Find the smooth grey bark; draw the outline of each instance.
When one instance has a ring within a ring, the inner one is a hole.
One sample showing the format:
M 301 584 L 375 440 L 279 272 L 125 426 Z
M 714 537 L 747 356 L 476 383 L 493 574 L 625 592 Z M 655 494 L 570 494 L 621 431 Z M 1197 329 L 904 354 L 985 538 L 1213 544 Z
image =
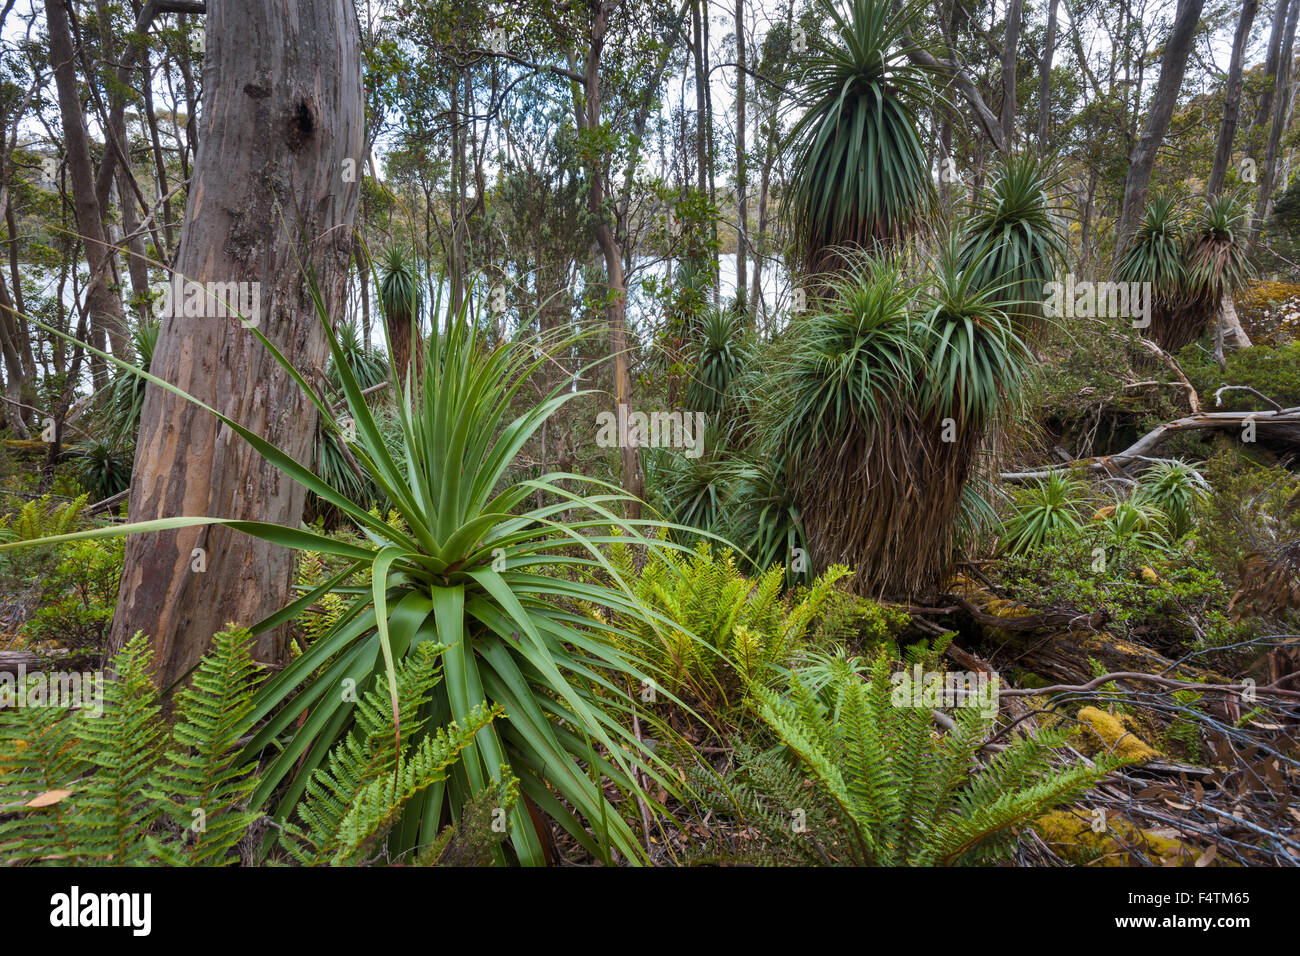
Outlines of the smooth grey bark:
M 1131 233 L 1144 209 L 1154 163 L 1175 108 L 1182 83 L 1189 53 L 1192 47 L 1204 0 L 1179 0 L 1176 15 L 1161 60 L 1160 76 L 1147 118 L 1130 157 L 1129 169 L 1125 181 L 1122 210 L 1116 231 L 1117 242 L 1121 244 Z
M 1040 62 L 1040 78 L 1038 96 L 1038 110 L 1037 141 L 1040 147 L 1046 144 L 1048 138 L 1050 121 L 1050 80 L 1055 54 L 1058 6 L 1059 0 L 1050 1 L 1043 53 Z
M 1243 67 L 1245 50 L 1260 0 L 1243 0 L 1243 6 L 1236 28 L 1229 70 L 1226 81 L 1224 113 L 1219 130 L 1211 173 L 1207 186 L 1208 195 L 1215 196 L 1222 189 L 1231 156 L 1240 114 Z
M 1000 124 L 1003 139 L 1007 149 L 1012 149 L 1015 132 L 1014 126 L 1017 107 L 1017 98 L 1016 57 L 1023 16 L 1024 0 L 1009 0 L 1004 41 L 1001 62 L 1001 74 L 1003 98 L 1001 111 Z
M 1279 179 L 1277 175 L 1278 156 L 1282 137 L 1287 127 L 1292 106 L 1294 87 L 1294 43 L 1300 11 L 1300 0 L 1295 0 L 1290 7 L 1280 52 L 1278 72 L 1274 88 L 1272 121 L 1263 160 L 1259 168 L 1259 192 L 1249 232 L 1248 248 L 1253 250 L 1272 208 L 1273 190 Z
M 1273 98 L 1276 90 L 1281 45 L 1290 6 L 1290 0 L 1277 0 L 1273 16 L 1264 67 L 1264 74 L 1270 81 L 1260 97 L 1253 123 L 1253 127 L 1261 127 L 1268 123 L 1272 115 Z
M 747 290 L 748 201 L 747 193 L 746 128 L 747 117 L 746 56 L 744 21 L 745 0 L 736 0 L 735 19 L 737 54 L 737 114 L 736 131 L 737 185 L 736 191 L 737 215 L 736 286 L 738 300 L 743 303 Z

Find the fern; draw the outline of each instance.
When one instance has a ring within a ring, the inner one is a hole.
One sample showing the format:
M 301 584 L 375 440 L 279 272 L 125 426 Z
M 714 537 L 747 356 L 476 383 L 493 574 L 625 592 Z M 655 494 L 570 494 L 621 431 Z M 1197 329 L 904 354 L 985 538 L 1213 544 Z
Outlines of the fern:
M 102 864 L 125 865 L 144 861 L 145 849 L 141 839 L 159 817 L 161 806 L 146 794 L 143 782 L 148 780 L 162 754 L 166 734 L 157 691 L 152 679 L 152 647 L 139 634 L 120 653 L 113 664 L 118 679 L 104 682 L 103 714 L 97 718 L 77 712 L 77 745 L 93 769 L 70 786 L 76 799 L 76 842 L 68 847 L 69 854 Z
M 320 637 L 329 632 L 348 609 L 349 601 L 342 595 L 331 590 L 319 598 L 316 603 L 301 614 L 298 621 L 308 646 Z M 296 574 L 296 587 L 305 592 L 318 586 L 334 573 L 325 563 L 318 552 L 307 551 L 301 554 Z
M 1056 765 L 1056 750 L 1064 741 L 1060 731 L 1012 738 L 1004 751 L 985 761 L 979 754 L 996 720 L 974 707 L 957 707 L 952 714 L 955 727 L 943 734 L 936 731 L 929 708 L 895 705 L 895 692 L 910 701 L 912 686 L 907 674 L 895 675 L 888 655 L 880 654 L 863 680 L 849 660 L 823 664 L 820 692 L 795 675 L 785 696 L 758 684 L 752 688 L 755 711 L 810 776 L 820 801 L 832 811 L 822 821 L 818 845 L 840 862 L 862 865 L 944 865 L 994 862 L 1009 855 L 1017 829 L 1053 807 L 1076 798 L 1122 761 L 1108 757 L 1089 764 Z M 790 798 L 781 791 L 764 795 L 765 806 L 782 806 Z M 768 840 L 782 846 L 789 841 L 767 829 Z
M 242 809 L 250 790 L 249 768 L 237 764 L 239 738 L 251 728 L 255 669 L 250 659 L 251 638 L 246 630 L 232 629 L 214 636 L 214 649 L 200 662 L 191 685 L 177 696 L 178 720 L 170 735 L 161 714 L 161 702 L 152 678 L 152 649 L 146 638 L 137 634 L 112 661 L 117 679 L 103 683 L 102 708 L 74 710 L 48 707 L 0 709 L 0 849 L 10 862 L 117 865 L 165 862 L 174 865 L 231 863 L 231 851 L 256 815 Z M 166 817 L 183 826 L 179 835 L 167 831 Z M 193 809 L 203 809 L 202 826 L 194 826 Z
M 182 837 L 165 843 L 150 837 L 150 849 L 167 865 L 218 865 L 229 862 L 231 851 L 260 815 L 245 809 L 256 781 L 240 759 L 240 738 L 252 728 L 253 702 L 259 669 L 252 659 L 253 638 L 247 629 L 231 628 L 214 636 L 212 648 L 201 662 L 191 684 L 177 696 L 177 721 L 172 733 L 174 745 L 155 774 L 153 790 L 167 815 L 181 828 Z
M 64 799 L 59 798 L 84 769 L 76 751 L 77 737 L 74 719 L 65 711 L 58 711 L 55 719 L 50 719 L 47 708 L 20 708 L 7 706 L 0 710 L 0 859 L 16 863 L 30 861 L 80 862 L 71 848 L 76 845 L 73 833 L 79 822 L 77 814 Z M 30 805 L 43 802 L 47 805 L 38 810 Z
M 74 531 L 89 501 L 89 495 L 85 494 L 63 504 L 54 504 L 49 494 L 22 504 L 18 512 L 7 514 L 0 518 L 0 541 L 32 541 L 42 538 L 66 534 Z
M 636 598 L 657 614 L 657 626 L 645 620 L 621 620 L 621 649 L 629 653 L 673 696 L 687 692 L 711 709 L 732 705 L 751 682 L 768 683 L 803 650 L 810 624 L 838 581 L 849 573 L 845 568 L 831 568 L 809 588 L 791 595 L 783 593 L 784 571 L 778 564 L 755 580 L 742 575 L 730 550 L 716 556 L 707 542 L 701 542 L 690 554 L 662 548 L 643 568 L 636 568 L 631 549 L 614 546 L 610 561 L 625 579 L 635 581 Z
M 736 827 L 713 826 L 706 841 L 687 850 L 686 862 L 693 864 L 714 864 L 722 862 L 741 862 L 757 865 L 821 865 L 832 861 L 816 834 L 836 834 L 831 812 L 822 792 L 805 787 L 805 774 L 789 760 L 783 747 L 762 750 L 742 739 L 732 740 L 733 755 L 737 767 L 723 773 L 696 758 L 690 760 L 685 781 L 690 792 L 717 821 L 735 821 Z
M 298 807 L 298 824 L 286 824 L 283 846 L 295 860 L 306 865 L 354 865 L 364 862 L 400 816 L 403 805 L 422 790 L 446 779 L 448 772 L 477 733 L 503 712 L 501 706 L 474 708 L 463 727 L 454 723 L 422 737 L 415 749 L 400 744 L 390 698 L 385 687 L 370 690 L 359 703 L 356 724 L 351 734 L 331 751 L 325 765 L 314 774 Z M 437 669 L 443 647 L 428 641 L 417 646 L 397 672 L 398 713 L 402 735 L 409 739 L 424 723 L 418 715 L 442 677 Z
M 251 658 L 253 640 L 247 630 L 233 627 L 216 635 L 189 685 L 176 696 L 176 721 L 169 733 L 152 675 L 152 648 L 139 634 L 113 660 L 117 678 L 103 685 L 102 708 L 77 710 L 49 707 L 0 707 L 0 857 L 11 863 L 215 865 L 237 863 L 237 846 L 261 815 L 246 806 L 257 781 L 239 743 L 252 728 L 258 669 Z M 351 864 L 365 861 L 398 818 L 406 800 L 443 779 L 478 732 L 502 712 L 500 706 L 475 708 L 461 727 L 454 724 L 422 736 L 416 747 L 400 744 L 386 687 L 366 695 L 354 732 L 331 753 L 327 766 L 316 773 L 298 809 L 301 826 L 286 826 L 284 842 L 293 857 L 303 863 Z M 480 862 L 506 834 L 497 827 L 518 800 L 518 781 L 503 769 L 495 786 L 483 790 L 484 805 L 471 804 L 418 858 L 421 863 Z M 397 675 L 402 734 L 409 740 L 436 683 L 441 646 L 426 642 L 415 649 Z

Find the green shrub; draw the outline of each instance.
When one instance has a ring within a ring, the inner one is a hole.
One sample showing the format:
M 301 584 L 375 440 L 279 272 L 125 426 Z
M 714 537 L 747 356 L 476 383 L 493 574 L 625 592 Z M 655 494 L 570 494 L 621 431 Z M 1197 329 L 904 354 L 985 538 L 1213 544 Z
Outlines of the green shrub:
M 1239 563 L 1253 552 L 1268 552 L 1300 538 L 1300 477 L 1286 470 L 1256 463 L 1243 453 L 1239 444 L 1225 439 L 1206 463 L 1206 476 L 1213 490 L 1204 506 L 1195 534 L 1198 547 L 1207 554 L 1218 573 L 1225 581 L 1237 582 Z
M 1207 410 L 1218 411 L 1246 411 L 1271 409 L 1269 404 L 1249 391 L 1224 391 L 1215 401 L 1214 392 L 1224 385 L 1247 386 L 1255 389 L 1284 408 L 1300 406 L 1300 339 L 1274 347 L 1258 345 L 1245 349 L 1237 349 L 1226 352 L 1226 369 L 1221 370 L 1210 355 L 1193 344 L 1181 351 L 1177 357 L 1192 384 L 1198 391 Z
M 1237 640 L 1249 626 L 1230 622 L 1226 613 L 1233 591 L 1216 572 L 1207 554 L 1193 546 L 1175 551 L 1152 547 L 1147 532 L 1116 536 L 1115 529 L 1097 520 L 1072 533 L 1062 534 L 1040 548 L 1005 557 L 996 568 L 996 581 L 1021 603 L 1039 610 L 1056 609 L 1086 616 L 1102 610 L 1109 615 L 1108 629 L 1123 636 L 1141 635 L 1147 644 L 1165 642 L 1188 647 L 1212 646 Z
M 871 649 L 885 642 L 894 640 L 910 620 L 909 615 L 894 607 L 836 588 L 828 594 L 822 606 L 815 628 L 815 637 L 812 643 L 816 646 L 839 644 L 861 649 Z
M 35 611 L 19 630 L 28 643 L 52 642 L 68 648 L 102 648 L 115 609 L 124 559 L 124 539 L 93 539 L 74 542 L 57 547 L 58 562 L 50 574 L 33 583 L 42 589 Z

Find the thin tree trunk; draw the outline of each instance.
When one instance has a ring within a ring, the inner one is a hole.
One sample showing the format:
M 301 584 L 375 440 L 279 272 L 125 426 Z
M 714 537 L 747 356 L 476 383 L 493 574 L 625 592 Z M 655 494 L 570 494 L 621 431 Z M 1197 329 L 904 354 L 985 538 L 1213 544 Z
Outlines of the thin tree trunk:
M 6 283 L 0 276 L 0 354 L 3 358 L 5 369 L 3 387 L 6 400 L 3 414 L 0 421 L 7 421 L 11 429 L 18 438 L 26 439 L 30 437 L 26 422 L 27 416 L 22 407 L 26 378 L 17 342 L 19 320 Z
M 25 316 L 26 310 L 22 288 L 17 239 L 18 228 L 12 204 L 5 206 L 6 227 L 10 238 L 8 252 L 11 283 L 10 291 L 17 314 Z M 27 380 L 34 384 L 37 377 L 37 369 L 30 338 L 26 324 L 18 323 L 17 331 L 20 356 Z
M 1272 21 L 1264 68 L 1264 76 L 1268 81 L 1268 85 L 1262 93 L 1252 125 L 1256 127 L 1263 127 L 1271 119 L 1274 94 L 1277 87 L 1281 46 L 1289 11 L 1290 0 L 1277 0 Z
M 707 81 L 704 64 L 702 14 L 701 7 L 704 0 L 696 0 L 692 8 L 692 15 L 694 39 L 692 51 L 694 61 L 696 104 L 696 131 L 695 141 L 697 165 L 697 187 L 701 195 L 707 194 L 708 183 L 707 112 L 705 100 Z
M 762 258 L 769 246 L 765 239 L 768 227 L 768 203 L 772 165 L 775 161 L 775 153 L 770 138 L 765 146 L 763 167 L 760 172 L 757 231 L 753 245 L 755 252 L 751 296 L 752 310 L 756 318 L 767 310 L 763 295 L 761 282 L 763 266 Z
M 709 62 L 709 11 L 708 0 L 701 0 L 702 24 L 703 32 L 701 50 L 703 59 L 705 142 L 707 149 L 708 200 L 716 208 L 717 199 L 716 180 L 716 156 L 713 109 Z M 719 305 L 720 285 L 718 263 L 718 219 L 710 216 L 709 224 L 711 247 L 709 254 L 713 304 L 715 308 Z
M 1010 0 L 1007 17 L 1001 67 L 1003 98 L 1001 116 L 1001 129 L 1004 142 L 1008 150 L 1013 149 L 1017 103 L 1016 57 L 1023 16 L 1024 0 Z
M 370 285 L 370 272 L 364 249 L 358 237 L 354 249 L 354 257 L 357 265 L 361 304 L 364 346 L 368 350 L 372 347 L 371 330 Z
M 338 315 L 346 283 L 360 185 L 342 179 L 343 160 L 362 158 L 363 112 L 358 22 L 351 0 L 208 0 L 203 122 L 176 269 L 178 282 L 240 284 L 241 310 L 309 380 L 325 365 L 325 340 L 300 259 L 314 272 L 328 315 Z M 286 603 L 294 562 L 290 551 L 218 526 L 130 536 L 109 646 L 114 651 L 139 630 L 152 637 L 157 678 L 165 687 L 185 675 L 228 621 L 251 626 Z M 146 390 L 129 509 L 134 521 L 177 515 L 207 515 L 299 525 L 306 493 L 204 410 L 152 385 Z M 223 302 L 204 296 L 213 317 L 184 316 L 174 294 L 160 329 L 152 371 L 251 429 L 298 461 L 311 461 L 316 409 L 241 320 L 227 314 Z M 284 634 L 261 634 L 257 657 L 273 665 L 284 661 Z
M 453 313 L 459 309 L 465 293 L 464 256 L 463 238 L 461 228 L 465 207 L 466 178 L 464 156 L 464 132 L 459 110 L 460 82 L 458 78 L 452 85 L 450 97 L 450 112 L 452 124 L 452 143 L 453 155 L 451 167 L 452 206 L 450 227 L 451 235 L 451 253 L 449 267 L 451 286 L 451 309 Z M 468 113 L 469 103 L 464 107 Z
M 1188 56 L 1192 47 L 1204 0 L 1179 0 L 1176 16 L 1161 61 L 1160 76 L 1146 122 L 1131 155 L 1124 188 L 1122 211 L 1116 231 L 1117 240 L 1121 244 L 1130 235 L 1146 204 L 1147 194 L 1156 157 L 1173 114 L 1181 87 Z
M 1260 0 L 1243 0 L 1243 5 L 1236 29 L 1229 71 L 1226 82 L 1224 112 L 1218 136 L 1211 174 L 1208 181 L 1207 191 L 1210 196 L 1217 195 L 1223 186 L 1232 153 L 1240 112 L 1243 66 L 1245 50 Z
M 143 61 L 143 77 L 142 89 L 146 121 L 150 137 L 156 178 L 157 198 L 154 202 L 162 202 L 163 236 L 167 247 L 159 252 L 169 265 L 173 263 L 176 250 L 176 241 L 168 174 L 158 121 L 153 102 L 152 87 L 152 67 L 147 50 L 142 53 Z
M 737 55 L 737 116 L 736 131 L 737 187 L 736 193 L 737 207 L 736 294 L 737 299 L 743 308 L 747 287 L 748 197 L 746 150 L 747 95 L 746 56 L 744 21 L 745 0 L 736 0 L 735 16 Z
M 605 183 L 600 157 L 594 151 L 589 166 L 590 191 L 588 195 L 589 209 L 593 217 L 596 242 L 603 260 L 609 292 L 607 310 L 611 352 L 614 362 L 615 406 L 631 408 L 631 381 L 626 320 L 626 280 L 623 267 L 623 257 L 608 212 L 604 207 Z M 589 0 L 591 30 L 583 77 L 583 98 L 586 106 L 577 119 L 582 129 L 598 130 L 601 120 L 602 96 L 599 67 L 608 27 L 608 9 L 605 0 Z M 633 442 L 619 440 L 623 487 L 635 500 L 629 507 L 629 517 L 640 517 L 640 500 L 644 495 L 644 477 L 641 469 L 639 449 Z
M 1059 0 L 1050 1 L 1043 53 L 1040 62 L 1040 74 L 1037 137 L 1037 142 L 1040 148 L 1045 147 L 1049 136 L 1051 99 L 1050 92 L 1050 80 L 1053 66 L 1056 42 L 1057 18 Z
M 50 56 L 57 90 L 66 148 L 66 160 L 72 187 L 76 225 L 81 236 L 90 274 L 87 303 L 92 341 L 100 341 L 105 331 L 114 337 L 115 348 L 126 333 L 126 319 L 122 304 L 112 286 L 113 275 L 112 248 L 109 244 L 101 206 L 97 199 L 88 135 L 78 93 L 74 51 L 69 23 L 62 0 L 44 0 L 50 37 Z
M 142 319 L 148 312 L 149 285 L 148 262 L 146 257 L 143 237 L 137 234 L 140 229 L 140 221 L 134 195 L 129 184 L 130 172 L 120 168 L 117 174 L 119 201 L 121 206 L 128 272 L 135 303 L 135 310 Z
M 1249 232 L 1248 249 L 1253 250 L 1271 210 L 1274 187 L 1278 181 L 1276 172 L 1281 139 L 1286 129 L 1291 108 L 1294 71 L 1293 49 L 1297 26 L 1297 19 L 1300 14 L 1300 0 L 1296 0 L 1290 7 L 1286 29 L 1282 42 L 1273 103 L 1273 115 L 1264 158 L 1259 170 L 1259 193 Z

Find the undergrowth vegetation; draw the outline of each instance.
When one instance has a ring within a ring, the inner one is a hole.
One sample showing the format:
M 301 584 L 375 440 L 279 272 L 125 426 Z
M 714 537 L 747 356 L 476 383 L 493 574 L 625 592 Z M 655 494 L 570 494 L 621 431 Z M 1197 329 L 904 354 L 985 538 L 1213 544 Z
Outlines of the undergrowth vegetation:
M 1141 82 L 1117 103 L 1060 65 L 1067 53 L 1088 63 L 1078 24 L 1104 11 L 1069 8 L 1072 44 L 1008 33 L 1012 4 L 813 0 L 781 8 L 759 43 L 709 64 L 709 18 L 615 3 L 458 11 L 404 3 L 394 16 L 425 31 L 366 50 L 364 118 L 321 128 L 374 131 L 376 152 L 345 218 L 319 230 L 339 247 L 267 248 L 283 274 L 256 307 L 276 324 L 225 314 L 211 324 L 145 293 L 196 248 L 187 219 L 176 241 L 173 201 L 193 219 L 200 162 L 187 127 L 175 171 L 155 135 L 158 209 L 142 187 L 133 126 L 120 177 L 88 177 L 107 204 L 109 262 L 85 270 L 68 224 L 89 199 L 22 179 L 76 144 L 17 145 L 0 157 L 9 261 L 0 284 L 0 863 L 18 866 L 657 866 L 1296 865 L 1300 790 L 1300 287 L 1275 276 L 1300 233 L 1300 184 L 1275 182 L 1276 210 L 1220 158 L 1263 146 L 1260 121 L 1202 165 L 1185 143 L 1118 177 L 1113 142 L 1146 143 L 1146 101 L 1170 84 Z M 724 67 L 754 108 L 723 149 L 714 142 L 710 79 Z M 528 25 L 528 57 L 460 36 L 465 11 Z M 1106 47 L 1125 70 L 1178 53 L 1161 28 Z M 1190 136 L 1228 107 L 1216 79 L 1188 110 L 1151 110 Z M 76 22 L 87 64 L 113 63 L 112 23 Z M 1002 42 L 1003 117 L 969 74 Z M 1023 123 L 1025 50 L 1044 71 L 1038 124 Z M 113 113 L 122 84 L 74 79 L 63 108 L 106 89 Z M 1200 51 L 1227 21 L 1222 3 L 1191 25 Z M 157 124 L 153 103 L 129 103 L 130 123 Z M 694 64 L 674 106 L 660 84 Z M 105 307 L 130 281 L 130 317 Z M 400 123 L 392 102 L 429 87 Z M 22 92 L 0 69 L 0 104 Z

